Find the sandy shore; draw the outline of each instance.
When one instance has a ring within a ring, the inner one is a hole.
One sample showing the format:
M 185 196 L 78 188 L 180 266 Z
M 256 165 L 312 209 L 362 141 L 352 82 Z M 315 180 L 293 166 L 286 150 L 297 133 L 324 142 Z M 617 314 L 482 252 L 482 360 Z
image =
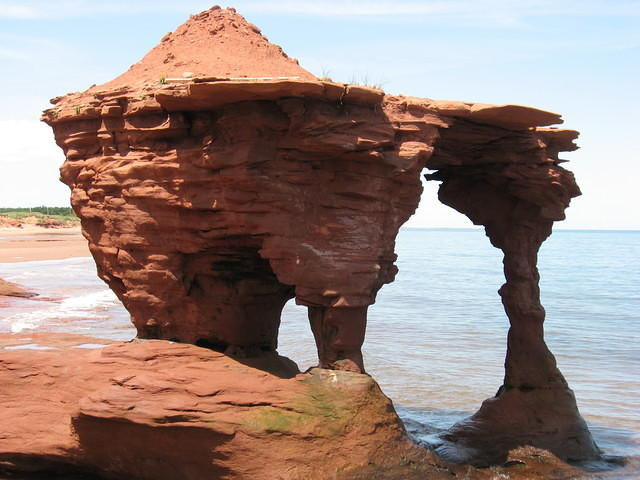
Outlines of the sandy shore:
M 34 226 L 25 226 L 21 228 L 0 228 L 0 263 L 7 263 L 46 260 L 55 260 L 76 257 L 85 257 L 90 255 L 86 241 L 80 232 L 80 227 L 56 229 L 50 229 Z

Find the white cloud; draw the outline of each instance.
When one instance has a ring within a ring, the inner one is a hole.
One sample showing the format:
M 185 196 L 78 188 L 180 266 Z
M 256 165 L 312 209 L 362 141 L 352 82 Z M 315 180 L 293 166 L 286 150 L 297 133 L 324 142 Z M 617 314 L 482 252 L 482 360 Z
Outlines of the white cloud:
M 593 15 L 636 16 L 640 15 L 640 2 L 636 0 L 611 2 L 602 0 L 567 0 L 560 2 L 553 0 L 470 0 L 433 1 L 400 0 L 396 1 L 380 0 L 326 0 L 322 2 L 311 0 L 285 0 L 268 2 L 237 2 L 245 11 L 330 16 L 373 17 L 420 17 L 445 18 L 453 21 L 470 19 L 499 21 L 505 24 L 516 23 L 523 17 L 546 15 L 566 15 L 570 16 Z
M 228 5 L 236 7 L 242 13 L 271 13 L 331 17 L 372 18 L 394 21 L 401 19 L 408 21 L 444 20 L 452 23 L 487 22 L 493 25 L 518 25 L 523 18 L 544 15 L 579 16 L 640 16 L 640 0 L 619 0 L 615 2 L 603 0 L 567 0 L 560 2 L 553 0 L 397 0 L 325 0 L 321 2 L 314 0 L 280 0 L 264 1 L 238 0 Z M 195 13 L 210 7 L 210 1 L 139 0 L 135 2 L 116 0 L 108 2 L 98 2 L 86 0 L 60 0 L 56 2 L 36 0 L 18 3 L 0 1 L 0 18 L 28 19 L 49 18 L 74 18 L 101 15 L 176 12 L 187 12 Z
M 44 59 L 49 59 L 53 61 L 53 57 L 58 56 L 63 53 L 69 51 L 69 47 L 64 46 L 63 44 L 53 39 L 34 36 L 9 34 L 0 32 L 0 57 L 8 58 L 13 60 L 32 61 L 36 60 L 40 62 Z
M 38 120 L 30 120 L 0 119 L 0 143 L 3 147 L 3 152 L 0 158 L 0 169 L 11 163 L 29 163 L 35 167 L 47 163 L 53 158 L 61 159 L 61 151 L 54 142 L 51 129 Z
M 64 205 L 68 203 L 68 188 L 60 183 L 58 169 L 64 158 L 62 152 L 53 140 L 53 135 L 50 128 L 37 120 L 16 120 L 0 119 L 0 142 L 3 146 L 3 153 L 0 157 L 0 206 L 26 206 L 39 204 Z
M 37 0 L 29 0 L 19 4 L 11 2 L 8 3 L 0 0 L 0 18 L 25 19 L 50 19 L 88 17 L 92 16 L 117 14 L 130 15 L 143 13 L 166 12 L 181 12 L 190 6 L 199 9 L 196 11 L 207 9 L 210 5 L 206 2 L 178 2 L 140 0 L 134 3 L 129 1 L 117 0 L 106 2 L 99 2 L 84 0 L 60 0 L 56 2 Z
M 15 60 L 28 61 L 30 58 L 29 54 L 23 50 L 16 48 L 10 48 L 0 45 L 0 58 Z
M 0 18 L 28 19 L 37 18 L 38 16 L 38 10 L 32 7 L 19 4 L 0 2 Z

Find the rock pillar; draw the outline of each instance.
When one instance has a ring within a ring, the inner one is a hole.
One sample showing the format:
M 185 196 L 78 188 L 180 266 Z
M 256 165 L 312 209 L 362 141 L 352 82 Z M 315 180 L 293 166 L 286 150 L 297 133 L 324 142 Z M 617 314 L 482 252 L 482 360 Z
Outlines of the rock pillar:
M 510 450 L 523 445 L 530 445 L 549 450 L 566 461 L 588 461 L 598 458 L 600 453 L 592 438 L 587 426 L 579 413 L 573 393 L 569 388 L 544 340 L 545 311 L 540 302 L 539 275 L 537 268 L 537 253 L 543 241 L 550 235 L 553 222 L 568 204 L 568 199 L 578 192 L 571 174 L 559 167 L 540 169 L 522 169 L 521 175 L 542 179 L 545 175 L 567 194 L 547 203 L 556 208 L 543 208 L 531 202 L 523 201 L 523 197 L 533 198 L 534 181 L 518 190 L 516 182 L 491 182 L 491 168 L 479 176 L 477 171 L 459 172 L 454 176 L 446 177 L 439 191 L 440 199 L 468 216 L 474 223 L 484 225 L 492 244 L 503 251 L 506 283 L 498 290 L 511 326 L 508 334 L 504 381 L 495 397 L 486 400 L 476 414 L 454 426 L 441 437 L 442 443 L 434 445 L 437 452 L 453 461 L 484 465 L 504 462 Z
M 554 357 L 545 344 L 543 325 L 546 313 L 540 302 L 539 275 L 537 268 L 537 253 L 542 243 L 551 232 L 551 222 L 542 222 L 532 225 L 523 224 L 505 225 L 503 236 L 489 229 L 488 233 L 494 245 L 498 246 L 504 253 L 503 265 L 506 282 L 499 291 L 505 311 L 509 319 L 510 327 L 508 335 L 503 388 L 507 389 L 516 388 L 527 390 L 553 384 L 566 386 L 566 382 L 557 367 Z
M 357 372 L 364 372 L 364 365 L 361 349 L 365 336 L 367 313 L 367 306 L 362 307 L 344 307 L 340 308 L 330 307 L 308 307 L 308 313 L 311 327 L 318 351 L 319 361 L 319 367 Z

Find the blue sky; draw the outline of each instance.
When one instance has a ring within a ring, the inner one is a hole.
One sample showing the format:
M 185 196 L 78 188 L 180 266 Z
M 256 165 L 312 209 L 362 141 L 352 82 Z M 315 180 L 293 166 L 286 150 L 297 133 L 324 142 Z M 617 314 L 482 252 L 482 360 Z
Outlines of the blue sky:
M 503 1 L 491 0 L 412 1 L 408 0 L 239 1 L 221 6 L 233 6 L 315 75 L 330 75 L 334 80 L 379 83 L 387 92 L 440 99 L 531 105 L 563 114 L 566 127 L 581 130 L 580 150 L 565 155 L 584 193 L 567 210 L 567 220 L 557 228 L 640 229 L 640 161 L 637 144 L 640 128 L 640 1 L 538 0 Z M 35 1 L 0 1 L 0 64 L 2 79 L 0 119 L 0 143 L 4 151 L 0 159 L 0 206 L 68 205 L 68 189 L 57 180 L 62 153 L 54 143 L 50 129 L 37 121 L 49 98 L 112 79 L 137 61 L 165 35 L 192 15 L 213 5 L 207 2 L 154 0 L 94 2 L 81 0 Z M 415 227 L 454 227 L 471 225 L 463 216 L 437 202 L 435 183 L 426 188 L 419 211 L 408 224 Z

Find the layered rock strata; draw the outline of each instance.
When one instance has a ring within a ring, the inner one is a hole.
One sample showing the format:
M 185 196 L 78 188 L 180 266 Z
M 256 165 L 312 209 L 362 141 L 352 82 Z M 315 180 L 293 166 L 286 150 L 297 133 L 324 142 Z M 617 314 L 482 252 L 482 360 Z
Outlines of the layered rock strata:
M 492 243 L 504 251 L 506 283 L 500 291 L 510 323 L 505 381 L 495 404 L 522 407 L 524 420 L 514 425 L 502 421 L 486 404 L 478 415 L 518 436 L 501 442 L 501 454 L 524 441 L 550 449 L 563 458 L 588 459 L 598 455 L 569 390 L 543 340 L 544 311 L 539 301 L 536 253 L 555 221 L 563 219 L 569 200 L 580 193 L 571 174 L 560 166 L 559 152 L 573 150 L 577 132 L 545 127 L 562 122 L 557 114 L 515 105 L 500 106 L 389 96 L 378 90 L 318 80 L 289 58 L 236 13 L 215 8 L 190 19 L 126 73 L 105 85 L 56 99 L 44 116 L 66 156 L 60 177 L 72 190 L 72 206 L 80 218 L 100 275 L 126 305 L 141 338 L 160 338 L 207 346 L 218 351 L 251 356 L 276 349 L 281 310 L 289 298 L 308 307 L 321 367 L 364 372 L 361 346 L 364 340 L 367 310 L 381 286 L 394 280 L 394 241 L 399 228 L 416 209 L 422 189 L 420 175 L 425 168 L 435 171 L 427 177 L 442 181 L 439 198 L 485 227 Z M 485 455 L 494 433 L 483 427 L 469 455 L 451 455 L 466 460 Z M 538 419 L 526 400 L 540 395 L 548 400 L 549 412 Z M 447 441 L 468 441 L 470 429 L 457 428 Z M 237 55 L 230 55 L 227 44 L 237 46 Z M 552 426 L 562 416 L 562 429 Z M 189 53 L 199 47 L 202 58 Z

